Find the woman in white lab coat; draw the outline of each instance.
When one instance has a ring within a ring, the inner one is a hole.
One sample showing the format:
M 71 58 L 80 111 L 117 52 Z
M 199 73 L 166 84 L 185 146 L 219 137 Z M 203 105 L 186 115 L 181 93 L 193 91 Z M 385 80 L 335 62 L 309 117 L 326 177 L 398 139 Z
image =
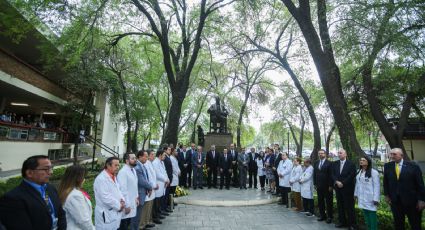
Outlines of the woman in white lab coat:
M 264 152 L 262 151 L 260 151 L 259 156 L 255 159 L 257 166 L 258 169 L 257 174 L 259 178 L 261 189 L 263 192 L 265 189 L 265 185 L 266 173 L 264 163 Z
M 94 184 L 94 191 L 96 204 L 95 209 L 95 224 L 96 230 L 105 230 L 118 229 L 120 225 L 122 215 L 125 204 L 124 198 L 122 195 L 115 175 L 116 175 L 119 169 L 119 159 L 116 157 L 111 157 L 106 160 L 105 168 L 96 178 Z
M 295 202 L 295 207 L 292 209 L 295 211 L 302 211 L 301 194 L 301 186 L 299 182 L 300 179 L 303 172 L 301 164 L 301 159 L 296 157 L 293 161 L 293 165 L 294 165 L 291 172 L 290 182 L 291 188 L 291 193 L 293 198 Z
M 59 197 L 63 205 L 63 208 L 66 213 L 67 229 L 94 230 L 95 228 L 92 222 L 92 207 L 89 195 L 81 188 L 85 180 L 86 170 L 83 166 L 79 165 L 74 165 L 67 168 L 61 180 L 58 191 Z
M 172 153 L 170 157 L 170 158 L 172 165 L 173 176 L 172 181 L 170 185 L 170 194 L 175 195 L 176 187 L 179 184 L 180 170 L 178 163 L 177 156 L 177 151 L 173 148 L 171 149 Z
M 282 199 L 280 204 L 285 205 L 289 208 L 288 197 L 289 192 L 291 191 L 291 187 L 289 182 L 290 178 L 291 171 L 293 166 L 291 160 L 289 160 L 286 152 L 281 153 L 281 159 L 282 159 L 279 163 L 277 170 L 277 171 L 279 178 L 279 185 Z
M 363 212 L 367 229 L 372 230 L 378 229 L 377 218 L 376 211 L 379 204 L 380 198 L 380 183 L 379 174 L 376 170 L 372 168 L 372 160 L 368 157 L 364 156 L 359 159 L 360 169 L 356 177 L 356 183 L 354 195 L 357 199 L 359 208 L 363 209 Z
M 304 212 L 305 212 L 307 216 L 314 216 L 314 210 L 313 189 L 313 176 L 314 170 L 312 166 L 311 165 L 311 160 L 309 159 L 305 159 L 304 162 L 305 169 L 300 178 L 299 184 L 300 182 L 301 186 L 301 196 L 303 200 Z
M 159 187 L 155 192 L 154 211 L 155 215 L 154 216 L 155 220 L 161 218 L 161 213 L 162 215 L 163 210 L 161 210 L 161 204 L 163 197 L 164 199 L 166 185 L 167 186 L 169 184 L 169 180 L 166 171 L 163 161 L 165 158 L 165 152 L 161 150 L 158 150 L 156 156 L 155 160 L 151 163 L 153 163 L 153 167 L 155 171 L 156 176 L 156 180 Z

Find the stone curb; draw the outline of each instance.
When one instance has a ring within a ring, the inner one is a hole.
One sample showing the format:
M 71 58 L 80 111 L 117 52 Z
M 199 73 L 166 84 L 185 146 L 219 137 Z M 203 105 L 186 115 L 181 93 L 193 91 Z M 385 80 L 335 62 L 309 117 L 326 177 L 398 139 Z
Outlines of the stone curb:
M 275 203 L 279 201 L 281 199 L 277 197 L 271 199 L 251 200 L 195 200 L 183 199 L 175 198 L 174 201 L 175 203 L 180 204 L 195 205 L 200 206 L 221 207 L 247 206 L 262 205 L 263 205 Z

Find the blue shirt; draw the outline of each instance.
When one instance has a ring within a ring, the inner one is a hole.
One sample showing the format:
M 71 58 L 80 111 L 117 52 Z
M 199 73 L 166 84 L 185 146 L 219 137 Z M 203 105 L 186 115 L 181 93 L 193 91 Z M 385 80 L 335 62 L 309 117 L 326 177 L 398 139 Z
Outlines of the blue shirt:
M 47 184 L 40 185 L 31 181 L 25 179 L 23 180 L 27 183 L 40 193 L 42 200 L 45 201 L 46 190 L 47 188 Z M 55 229 L 57 224 L 55 213 L 54 207 L 52 203 L 50 196 L 49 199 L 49 205 L 51 209 L 52 213 L 51 211 L 52 225 L 52 229 Z

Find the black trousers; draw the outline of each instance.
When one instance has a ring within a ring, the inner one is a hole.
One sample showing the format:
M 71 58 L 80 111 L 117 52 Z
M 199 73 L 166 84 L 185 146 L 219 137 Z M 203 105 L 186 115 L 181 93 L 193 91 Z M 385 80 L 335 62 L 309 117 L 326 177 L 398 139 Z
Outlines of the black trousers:
M 128 230 L 128 229 L 130 225 L 131 218 L 127 218 L 125 219 L 121 219 L 119 230 Z
M 222 170 L 224 171 L 220 173 L 220 188 L 224 188 L 223 187 L 224 184 L 226 188 L 229 188 L 230 184 L 230 175 L 231 175 L 228 170 Z
M 189 187 L 191 187 L 192 183 L 192 167 L 190 166 L 189 165 L 186 169 L 185 180 L 185 184 Z
M 280 192 L 282 199 L 281 201 L 283 205 L 287 205 L 285 206 L 289 207 L 288 204 L 289 204 L 288 201 L 288 194 L 291 192 L 291 188 L 289 187 L 278 187 L 280 188 Z
M 259 176 L 260 184 L 261 188 L 264 188 L 265 187 L 265 183 L 266 177 L 264 174 L 263 176 Z
M 309 213 L 314 214 L 314 199 L 312 199 L 302 198 L 303 202 L 304 211 L 307 212 L 311 212 Z
M 354 191 L 344 192 L 340 189 L 337 188 L 336 191 L 337 206 L 339 223 L 343 225 L 352 226 L 354 226 L 356 222 L 355 218 L 354 203 Z
M 217 185 L 217 168 L 215 167 L 213 168 L 211 167 L 207 174 L 207 183 L 208 187 L 214 186 L 215 188 Z M 212 180 L 212 185 L 211 182 L 211 178 Z
M 317 188 L 318 201 L 319 213 L 321 218 L 328 218 L 332 219 L 333 217 L 333 190 L 329 192 L 329 188 Z
M 255 170 L 249 170 L 249 178 L 248 176 L 249 183 L 248 181 L 249 185 L 249 189 L 250 187 L 251 189 L 253 184 L 256 189 L 257 187 L 257 170 L 253 171 Z M 251 183 L 254 182 L 254 184 Z
M 239 182 L 238 167 L 237 163 L 234 165 L 232 165 L 232 182 L 234 187 L 239 187 Z
M 181 170 L 181 173 L 179 179 L 179 185 L 180 187 L 185 186 L 186 186 L 186 179 L 187 175 L 186 168 L 183 167 L 179 170 Z
M 169 199 L 170 191 L 170 186 L 167 186 L 165 189 L 165 194 L 162 199 L 163 199 L 162 203 L 161 210 L 164 210 L 165 211 L 170 204 L 169 201 L 170 203 Z
M 405 228 L 405 216 L 407 216 L 410 225 L 412 230 L 420 230 L 421 228 L 421 223 L 422 211 L 419 212 L 416 208 L 416 205 L 412 206 L 406 206 L 402 204 L 401 203 L 399 198 L 397 202 L 392 202 L 391 208 L 393 216 L 395 229 L 398 230 L 404 230 Z
M 152 214 L 152 218 L 156 220 L 159 220 L 160 215 L 161 211 L 160 207 L 161 205 L 161 198 L 163 197 L 158 197 L 154 199 L 153 203 Z

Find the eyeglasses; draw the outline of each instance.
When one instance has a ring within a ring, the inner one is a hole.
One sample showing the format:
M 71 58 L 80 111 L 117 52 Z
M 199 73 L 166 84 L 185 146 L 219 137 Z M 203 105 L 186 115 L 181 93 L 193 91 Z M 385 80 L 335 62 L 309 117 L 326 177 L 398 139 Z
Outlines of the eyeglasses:
M 43 171 L 50 172 L 48 171 L 53 171 L 54 166 L 53 168 L 53 166 L 50 166 L 46 168 L 35 169 L 33 170 Z

